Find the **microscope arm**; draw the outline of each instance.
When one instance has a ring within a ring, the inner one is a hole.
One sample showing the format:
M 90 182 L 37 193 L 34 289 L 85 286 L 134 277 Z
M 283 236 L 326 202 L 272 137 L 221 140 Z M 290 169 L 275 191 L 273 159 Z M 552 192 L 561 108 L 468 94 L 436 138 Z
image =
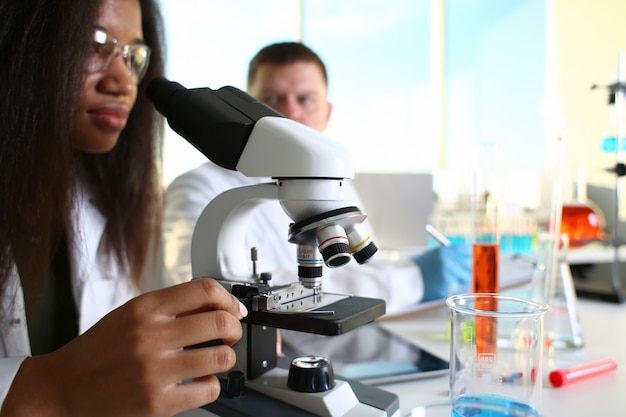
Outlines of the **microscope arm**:
M 277 199 L 278 189 L 276 183 L 264 183 L 240 187 L 229 190 L 217 196 L 202 212 L 194 229 L 191 248 L 192 271 L 194 277 L 218 277 L 232 281 L 251 281 L 251 276 L 249 265 L 250 254 L 246 252 L 243 238 L 246 234 L 255 207 L 269 200 Z

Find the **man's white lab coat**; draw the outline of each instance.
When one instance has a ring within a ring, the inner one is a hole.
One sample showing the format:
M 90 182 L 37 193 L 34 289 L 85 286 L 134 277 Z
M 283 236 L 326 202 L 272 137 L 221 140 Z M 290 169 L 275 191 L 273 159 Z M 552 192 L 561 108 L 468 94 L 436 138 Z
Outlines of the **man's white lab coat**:
M 164 226 L 164 262 L 165 270 L 162 277 L 165 286 L 191 280 L 190 246 L 194 227 L 201 213 L 211 200 L 224 191 L 240 186 L 271 180 L 266 178 L 249 178 L 237 171 L 227 170 L 208 162 L 182 175 L 173 181 L 167 190 Z M 416 264 L 409 259 L 391 260 L 376 256 L 368 263 L 362 266 L 352 259 L 347 265 L 337 268 L 323 268 L 323 291 L 378 298 L 386 300 L 388 313 L 398 312 L 414 306 L 423 298 L 422 274 Z M 257 272 L 272 272 L 272 285 L 286 284 L 297 281 L 296 246 L 287 241 L 289 223 L 293 222 L 283 211 L 278 201 L 270 201 L 256 207 L 247 235 L 241 237 L 247 250 L 255 246 L 258 250 Z M 345 205 L 363 207 L 351 182 L 346 181 Z
M 83 333 L 105 315 L 137 294 L 135 287 L 128 275 L 112 256 L 107 255 L 104 246 L 104 232 L 106 220 L 92 203 L 90 194 L 81 188 L 79 192 L 73 215 L 77 238 L 70 244 L 69 251 L 73 293 L 79 315 L 79 333 Z M 0 316 L 0 408 L 4 400 L 9 388 L 23 360 L 31 354 L 25 311 L 23 294 L 19 277 L 15 267 L 9 280 L 2 300 Z

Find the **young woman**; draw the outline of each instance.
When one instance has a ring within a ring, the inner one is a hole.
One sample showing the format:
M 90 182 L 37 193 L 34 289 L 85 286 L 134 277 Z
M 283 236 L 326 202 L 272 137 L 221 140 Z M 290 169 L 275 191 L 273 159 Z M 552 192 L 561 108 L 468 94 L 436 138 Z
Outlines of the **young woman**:
M 163 74 L 162 26 L 155 0 L 2 0 L 0 8 L 0 140 L 0 415 L 66 416 L 70 415 L 167 416 L 214 401 L 220 386 L 213 374 L 229 369 L 236 359 L 230 346 L 241 337 L 240 319 L 246 314 L 245 308 L 213 280 L 205 279 L 137 296 L 140 278 L 151 271 L 148 261 L 159 234 L 161 207 L 159 174 L 160 122 L 144 93 L 147 80 Z M 184 351 L 183 347 L 217 338 L 225 341 L 222 346 Z

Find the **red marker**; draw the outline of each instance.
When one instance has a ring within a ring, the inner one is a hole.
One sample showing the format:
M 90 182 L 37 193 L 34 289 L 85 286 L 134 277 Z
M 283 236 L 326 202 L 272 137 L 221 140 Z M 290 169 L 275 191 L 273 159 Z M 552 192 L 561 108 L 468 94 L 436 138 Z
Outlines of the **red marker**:
M 554 387 L 558 387 L 606 372 L 612 371 L 617 368 L 617 362 L 611 358 L 581 365 L 566 369 L 552 371 L 549 375 L 549 380 Z

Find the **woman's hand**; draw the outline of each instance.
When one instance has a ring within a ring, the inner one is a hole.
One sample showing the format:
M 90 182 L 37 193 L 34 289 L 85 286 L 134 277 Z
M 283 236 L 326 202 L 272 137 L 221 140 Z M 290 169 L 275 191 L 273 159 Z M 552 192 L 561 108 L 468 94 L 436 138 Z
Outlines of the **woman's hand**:
M 214 374 L 229 370 L 235 364 L 235 354 L 231 347 L 243 334 L 239 320 L 248 313 L 241 303 L 213 279 L 198 279 L 189 282 L 139 296 L 110 313 L 85 333 L 53 353 L 29 358 L 24 361 L 13 382 L 1 411 L 2 416 L 133 416 L 171 416 L 181 411 L 202 406 L 217 399 L 221 387 Z M 185 350 L 184 347 L 212 340 L 221 340 L 223 345 Z

